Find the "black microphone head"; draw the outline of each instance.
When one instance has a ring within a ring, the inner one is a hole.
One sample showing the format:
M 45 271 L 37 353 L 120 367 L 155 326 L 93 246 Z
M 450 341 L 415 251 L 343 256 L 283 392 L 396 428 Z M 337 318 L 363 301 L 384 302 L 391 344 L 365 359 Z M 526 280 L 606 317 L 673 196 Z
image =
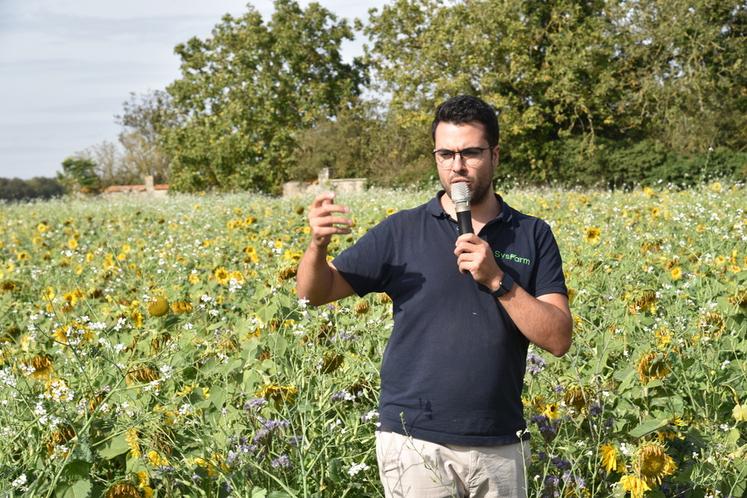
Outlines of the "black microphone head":
M 452 184 L 451 189 L 451 199 L 454 204 L 461 204 L 465 203 L 468 205 L 471 197 L 471 193 L 468 184 L 464 182 L 460 182 Z

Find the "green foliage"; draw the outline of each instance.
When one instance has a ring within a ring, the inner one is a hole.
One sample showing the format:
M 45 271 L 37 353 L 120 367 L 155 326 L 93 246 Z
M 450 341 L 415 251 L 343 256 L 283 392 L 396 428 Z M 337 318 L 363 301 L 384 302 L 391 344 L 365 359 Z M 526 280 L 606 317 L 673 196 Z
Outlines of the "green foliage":
M 17 178 L 10 179 L 6 178 L 0 178 L 0 200 L 11 201 L 19 201 L 35 199 L 47 199 L 64 195 L 64 189 L 58 180 L 51 178 L 39 177 L 35 177 L 29 180 L 25 180 Z
M 164 131 L 164 147 L 172 161 L 171 185 L 177 190 L 193 191 L 214 188 L 223 190 L 246 189 L 277 191 L 295 162 L 294 153 L 298 132 L 335 115 L 339 106 L 358 93 L 362 78 L 360 65 L 343 63 L 340 54 L 341 41 L 352 39 L 352 31 L 345 20 L 340 21 L 316 2 L 303 9 L 294 0 L 276 0 L 272 19 L 266 24 L 257 10 L 250 6 L 247 13 L 237 18 L 227 15 L 214 29 L 211 37 L 204 40 L 193 38 L 175 48 L 182 61 L 182 77 L 167 87 L 180 123 Z
M 63 172 L 58 173 L 58 181 L 63 184 L 67 192 L 96 193 L 100 187 L 100 181 L 96 173 L 96 164 L 93 160 L 83 157 L 68 157 L 62 163 Z
M 372 14 L 366 32 L 372 41 L 366 56 L 374 72 L 377 89 L 392 95 L 389 110 L 403 135 L 428 125 L 435 106 L 447 97 L 462 93 L 480 95 L 500 111 L 502 160 L 505 169 L 526 183 L 546 182 L 558 179 L 577 180 L 565 158 L 569 150 L 586 165 L 580 181 L 587 184 L 595 176 L 610 184 L 653 180 L 645 168 L 624 164 L 622 173 L 605 169 L 619 159 L 604 152 L 633 145 L 641 150 L 654 142 L 671 160 L 643 158 L 644 164 L 653 161 L 666 182 L 708 175 L 709 171 L 691 171 L 698 165 L 709 168 L 711 163 L 697 159 L 686 164 L 673 158 L 706 157 L 711 149 L 743 150 L 747 145 L 745 73 L 741 68 L 747 57 L 747 46 L 744 42 L 747 11 L 741 0 L 685 2 L 658 1 L 613 3 L 605 2 L 494 0 L 460 3 L 430 0 L 400 0 Z M 405 142 L 416 148 L 423 145 L 413 137 Z
M 719 178 L 743 179 L 747 177 L 747 153 L 737 152 L 721 147 L 702 153 L 677 153 L 668 148 L 665 144 L 649 139 L 637 141 L 598 139 L 591 149 L 583 138 L 571 138 L 556 141 L 545 145 L 545 160 L 542 167 L 543 181 L 564 184 L 608 188 L 630 188 L 637 185 L 653 185 L 661 183 L 684 187 Z M 526 172 L 513 167 L 515 163 L 499 165 L 497 176 L 499 182 L 526 179 Z

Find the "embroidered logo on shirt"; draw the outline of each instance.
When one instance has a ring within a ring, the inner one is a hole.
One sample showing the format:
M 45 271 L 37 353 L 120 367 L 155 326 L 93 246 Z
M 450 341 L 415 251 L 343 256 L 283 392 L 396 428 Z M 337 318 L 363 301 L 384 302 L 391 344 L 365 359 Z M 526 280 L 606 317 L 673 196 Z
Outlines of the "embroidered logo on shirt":
M 519 256 L 513 253 L 504 253 L 498 250 L 494 250 L 494 255 L 496 259 L 502 259 L 507 261 L 511 261 L 525 265 L 531 265 L 531 260 L 527 258 Z

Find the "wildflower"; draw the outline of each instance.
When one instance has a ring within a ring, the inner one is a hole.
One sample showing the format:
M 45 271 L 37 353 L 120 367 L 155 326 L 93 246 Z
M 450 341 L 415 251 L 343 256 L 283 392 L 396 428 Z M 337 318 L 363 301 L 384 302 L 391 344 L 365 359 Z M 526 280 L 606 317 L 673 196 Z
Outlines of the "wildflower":
M 647 485 L 645 481 L 636 476 L 632 475 L 625 475 L 620 479 L 619 483 L 623 488 L 624 491 L 631 493 L 631 498 L 643 498 L 645 492 L 652 489 Z
M 258 410 L 267 404 L 267 400 L 263 398 L 255 398 L 248 401 L 244 404 L 244 410 L 249 411 L 254 410 Z
M 270 461 L 270 463 L 273 468 L 289 468 L 291 465 L 290 458 L 284 454 Z
M 662 479 L 667 476 L 673 474 L 676 469 L 676 465 L 674 461 L 665 451 L 661 444 L 652 441 L 639 448 L 634 461 L 634 468 L 648 485 L 660 484 Z
M 545 368 L 546 364 L 545 360 L 541 357 L 530 351 L 527 355 L 527 361 L 526 370 L 533 375 L 535 375 L 539 373 Z
M 351 477 L 357 475 L 359 472 L 369 470 L 369 466 L 364 462 L 363 462 L 351 465 L 347 472 Z
M 601 240 L 601 230 L 597 227 L 587 227 L 585 233 L 585 238 L 584 236 L 585 241 L 589 244 L 594 245 L 598 244 Z
M 12 487 L 17 488 L 22 488 L 27 482 L 27 477 L 25 473 L 23 473 L 11 483 Z

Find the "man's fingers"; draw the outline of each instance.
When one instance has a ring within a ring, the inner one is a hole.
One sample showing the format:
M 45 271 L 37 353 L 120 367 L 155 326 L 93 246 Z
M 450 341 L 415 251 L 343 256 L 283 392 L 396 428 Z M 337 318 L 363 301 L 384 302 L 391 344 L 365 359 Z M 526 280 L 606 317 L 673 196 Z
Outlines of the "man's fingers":
M 324 216 L 315 218 L 312 222 L 312 227 L 319 227 L 337 225 L 343 225 L 352 226 L 352 220 L 348 218 L 336 216 Z
M 316 208 L 322 206 L 323 204 L 331 202 L 334 199 L 335 195 L 333 192 L 326 192 L 320 194 L 316 196 L 312 202 L 311 207 Z
M 350 211 L 346 206 L 342 205 L 331 204 L 327 204 L 310 210 L 309 214 L 309 218 L 316 218 L 320 217 L 327 216 L 332 213 L 346 213 Z

